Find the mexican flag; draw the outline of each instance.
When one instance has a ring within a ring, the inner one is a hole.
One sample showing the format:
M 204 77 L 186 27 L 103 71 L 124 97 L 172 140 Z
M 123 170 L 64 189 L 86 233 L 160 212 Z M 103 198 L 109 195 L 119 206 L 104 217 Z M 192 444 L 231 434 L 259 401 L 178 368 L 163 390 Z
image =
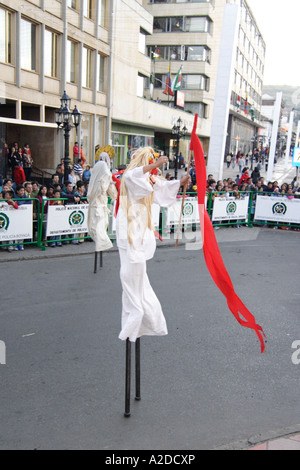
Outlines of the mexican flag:
M 181 76 L 182 66 L 181 66 L 172 84 L 172 91 L 174 92 L 181 89 Z

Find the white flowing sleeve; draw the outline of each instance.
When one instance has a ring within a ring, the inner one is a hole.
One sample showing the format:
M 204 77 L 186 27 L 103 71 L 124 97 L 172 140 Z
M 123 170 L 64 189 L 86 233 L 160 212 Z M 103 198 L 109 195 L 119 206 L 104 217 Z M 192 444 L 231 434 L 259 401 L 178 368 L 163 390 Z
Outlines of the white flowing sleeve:
M 154 202 L 158 204 L 162 207 L 170 207 L 175 203 L 176 199 L 180 186 L 180 180 L 169 181 L 163 180 L 159 178 L 156 178 L 156 183 L 154 186 Z
M 132 170 L 130 170 L 124 175 L 126 187 L 132 197 L 137 201 L 144 198 L 148 196 L 153 192 L 153 188 L 148 179 L 148 173 L 144 174 L 143 167 L 139 167 Z

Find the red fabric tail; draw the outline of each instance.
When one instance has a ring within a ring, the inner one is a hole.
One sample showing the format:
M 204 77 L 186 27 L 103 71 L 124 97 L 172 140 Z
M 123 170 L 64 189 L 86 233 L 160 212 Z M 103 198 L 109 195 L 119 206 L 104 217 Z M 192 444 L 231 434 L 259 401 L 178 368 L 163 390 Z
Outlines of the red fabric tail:
M 261 352 L 263 353 L 265 349 L 265 343 L 264 341 L 265 335 L 261 326 L 257 324 L 255 318 L 246 307 L 235 292 L 233 285 L 222 258 L 211 221 L 205 207 L 206 181 L 207 179 L 204 152 L 200 141 L 196 134 L 197 123 L 198 115 L 195 115 L 194 127 L 191 138 L 191 144 L 190 148 L 194 153 L 197 183 L 198 200 L 198 204 L 200 215 L 204 256 L 207 267 L 215 283 L 227 300 L 228 307 L 237 320 L 242 326 L 253 329 L 257 335 L 261 344 Z

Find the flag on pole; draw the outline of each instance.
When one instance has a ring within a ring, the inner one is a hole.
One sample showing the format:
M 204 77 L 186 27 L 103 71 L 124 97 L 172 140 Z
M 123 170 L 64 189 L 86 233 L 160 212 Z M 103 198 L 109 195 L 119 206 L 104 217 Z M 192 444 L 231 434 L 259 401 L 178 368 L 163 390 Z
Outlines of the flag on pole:
M 244 106 L 244 110 L 245 114 L 248 114 L 248 94 L 247 92 L 245 101 Z
M 167 75 L 166 84 L 166 89 L 162 92 L 166 95 L 174 96 L 174 94 L 171 87 L 171 66 L 169 62 L 169 71 Z
M 172 86 L 172 90 L 173 92 L 181 89 L 181 76 L 182 66 L 181 66 L 174 80 L 173 81 Z
M 198 116 L 196 113 L 195 117 L 193 130 L 191 138 L 190 150 L 193 150 L 195 163 L 197 186 L 198 204 L 203 245 L 203 251 L 206 265 L 216 285 L 226 298 L 228 307 L 238 322 L 244 327 L 254 330 L 260 342 L 261 348 L 262 354 L 265 349 L 265 335 L 261 326 L 257 324 L 255 318 L 246 307 L 236 293 L 228 272 L 226 269 L 215 235 L 211 220 L 205 207 L 205 200 L 207 180 L 205 158 L 203 148 L 199 139 L 196 134 L 197 122 Z
M 239 109 L 240 109 L 241 103 L 241 98 L 238 94 L 237 101 L 237 103 L 236 104 L 238 108 Z

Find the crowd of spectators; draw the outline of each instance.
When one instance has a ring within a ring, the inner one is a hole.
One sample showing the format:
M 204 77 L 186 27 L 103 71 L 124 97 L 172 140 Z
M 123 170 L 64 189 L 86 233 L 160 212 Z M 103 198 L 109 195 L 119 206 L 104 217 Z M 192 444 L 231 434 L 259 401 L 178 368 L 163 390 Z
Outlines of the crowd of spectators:
M 284 182 L 280 187 L 277 181 L 268 181 L 267 183 L 257 167 L 250 173 L 248 167 L 244 167 L 241 174 L 237 174 L 235 179 L 230 178 L 222 180 L 215 180 L 213 175 L 208 175 L 207 186 L 206 190 L 208 195 L 213 199 L 217 196 L 222 197 L 231 196 L 239 198 L 250 193 L 257 194 L 259 193 L 268 196 L 273 195 L 271 196 L 285 197 L 289 199 L 300 198 L 300 184 L 295 177 L 291 183 Z M 194 165 L 193 163 L 190 171 L 191 183 L 189 190 L 189 194 L 195 194 L 197 190 L 196 175 Z
M 68 204 L 86 204 L 88 199 L 86 199 L 89 181 L 91 174 L 90 165 L 84 165 L 85 158 L 79 157 L 69 173 L 68 181 L 64 182 L 64 160 L 57 166 L 56 170 L 48 184 L 41 184 L 37 181 L 30 179 L 33 162 L 29 144 L 25 144 L 22 150 L 15 142 L 10 149 L 5 144 L 6 154 L 6 160 L 8 171 L 11 176 L 4 179 L 0 176 L 0 208 L 6 205 L 10 205 L 16 210 L 23 204 L 33 204 L 33 219 L 34 223 L 33 228 L 34 238 L 35 242 L 37 238 L 37 222 L 39 218 L 43 217 L 43 222 L 47 221 L 46 220 L 49 205 Z M 59 237 L 52 237 L 46 240 L 45 233 L 45 222 L 43 224 L 43 242 L 49 246 L 54 247 L 63 245 Z M 9 252 L 16 250 L 24 251 L 23 240 L 14 240 L 14 245 L 7 248 Z M 72 240 L 72 243 L 76 244 L 84 242 L 83 238 L 79 240 Z M 30 156 L 30 169 L 27 165 L 27 161 Z
M 11 176 L 3 180 L 0 176 L 0 205 L 10 205 L 16 210 L 23 204 L 33 204 L 34 238 L 37 239 L 37 220 L 43 216 L 43 230 L 42 235 L 44 243 L 51 247 L 60 246 L 68 241 L 61 242 L 60 237 L 52 237 L 46 240 L 45 229 L 48 207 L 52 205 L 69 204 L 78 204 L 87 203 L 87 195 L 89 180 L 91 176 L 91 170 L 89 165 L 85 165 L 86 161 L 76 142 L 73 149 L 74 164 L 68 176 L 68 181 L 64 182 L 64 160 L 62 159 L 51 179 L 47 186 L 30 179 L 33 162 L 29 143 L 22 148 L 15 142 L 9 150 L 6 145 L 6 156 L 8 166 L 11 170 Z M 291 199 L 300 197 L 300 188 L 296 178 L 290 183 L 283 183 L 280 187 L 277 181 L 267 183 L 260 173 L 260 168 L 258 164 L 252 172 L 246 167 L 242 168 L 241 174 L 237 174 L 235 179 L 229 178 L 222 180 L 215 180 L 213 175 L 208 175 L 206 192 L 212 208 L 215 197 L 233 197 L 240 199 L 251 193 L 254 201 L 257 194 L 281 197 Z M 190 171 L 190 185 L 187 193 L 191 196 L 197 196 L 197 187 L 195 167 L 193 162 Z M 8 246 L 8 251 L 19 250 L 24 250 L 23 240 L 16 240 L 13 246 Z M 75 244 L 84 242 L 84 238 L 71 240 Z M 173 179 L 168 172 L 165 178 Z

